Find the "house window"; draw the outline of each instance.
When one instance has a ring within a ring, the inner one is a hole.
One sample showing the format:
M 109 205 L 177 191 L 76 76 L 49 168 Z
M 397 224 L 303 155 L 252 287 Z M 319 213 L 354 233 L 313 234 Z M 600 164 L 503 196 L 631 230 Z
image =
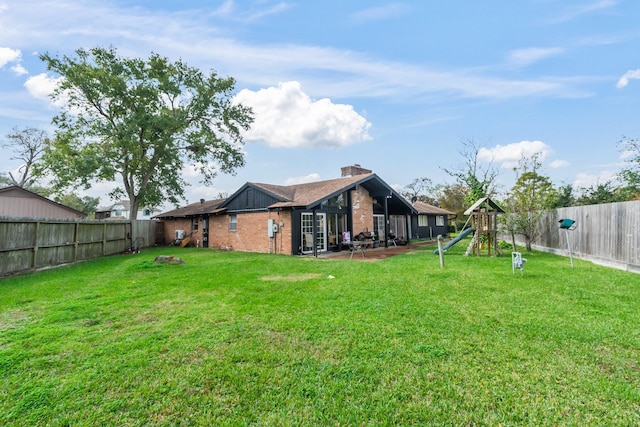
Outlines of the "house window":
M 151 210 L 149 208 L 145 208 L 147 209 L 144 209 L 143 215 L 146 216 L 150 216 L 151 214 Z
M 439 215 L 437 216 L 436 217 L 436 226 L 444 226 L 445 224 L 444 216 L 443 215 Z
M 329 206 L 340 207 L 346 207 L 347 205 L 347 196 L 346 192 L 338 195 L 328 200 L 327 203 Z
M 381 241 L 383 241 L 385 238 L 386 233 L 385 228 L 385 219 L 384 215 L 379 215 L 377 214 L 373 216 L 374 222 L 374 231 L 377 239 Z
M 426 215 L 419 215 L 418 218 L 418 226 L 422 227 L 426 227 L 429 225 L 428 222 L 428 216 Z
M 193 231 L 197 231 L 199 226 L 199 219 L 196 217 L 194 217 L 192 223 L 192 229 Z
M 229 217 L 229 230 L 232 231 L 236 231 L 237 229 L 237 215 L 235 214 L 230 214 Z

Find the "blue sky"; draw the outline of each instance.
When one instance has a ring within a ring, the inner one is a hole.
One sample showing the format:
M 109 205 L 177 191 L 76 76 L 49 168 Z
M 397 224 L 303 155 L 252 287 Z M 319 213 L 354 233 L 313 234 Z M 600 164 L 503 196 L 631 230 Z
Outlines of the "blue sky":
M 624 136 L 640 138 L 640 3 L 636 0 L 582 0 L 458 1 L 230 0 L 225 1 L 85 0 L 0 0 L 0 139 L 16 127 L 38 127 L 52 132 L 50 121 L 57 111 L 47 97 L 55 81 L 38 58 L 38 53 L 72 54 L 75 49 L 114 45 L 121 55 L 146 58 L 152 52 L 237 79 L 237 98 L 254 109 L 257 121 L 245 137 L 246 166 L 234 176 L 219 175 L 212 187 L 203 187 L 188 166 L 183 172 L 193 185 L 187 189 L 188 202 L 214 198 L 220 192 L 231 193 L 247 181 L 286 184 L 339 177 L 340 167 L 357 163 L 377 173 L 384 181 L 399 188 L 422 176 L 436 183 L 454 182 L 441 168 L 453 168 L 462 163 L 462 141 L 472 141 L 485 148 L 480 156 L 503 170 L 499 179 L 504 191 L 514 184 L 513 167 L 524 153 L 542 153 L 545 173 L 557 184 L 587 186 L 609 179 L 624 166 L 617 142 Z M 106 195 L 113 184 L 101 183 L 86 193 L 108 203 Z M 0 171 L 7 172 L 20 166 L 5 152 L 0 157 Z

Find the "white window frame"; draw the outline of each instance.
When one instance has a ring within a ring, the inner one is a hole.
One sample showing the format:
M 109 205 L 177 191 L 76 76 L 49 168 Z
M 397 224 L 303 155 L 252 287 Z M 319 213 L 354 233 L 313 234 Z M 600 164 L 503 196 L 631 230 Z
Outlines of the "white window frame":
M 229 214 L 229 231 L 237 231 L 237 215 L 235 214 Z

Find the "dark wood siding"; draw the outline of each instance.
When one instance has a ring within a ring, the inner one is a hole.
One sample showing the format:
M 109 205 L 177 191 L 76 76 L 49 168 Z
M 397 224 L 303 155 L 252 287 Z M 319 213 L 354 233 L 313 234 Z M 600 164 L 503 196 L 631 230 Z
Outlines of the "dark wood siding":
M 444 226 L 436 226 L 436 214 L 426 214 L 428 221 L 428 226 L 419 226 L 418 217 L 417 215 L 412 215 L 411 220 L 412 238 L 428 239 L 431 238 L 435 239 L 439 235 L 448 236 L 447 215 L 441 215 L 444 216 Z
M 267 209 L 267 207 L 279 201 L 278 199 L 255 188 L 248 187 L 238 194 L 226 204 L 227 211 L 233 212 L 236 211 L 242 211 L 262 209 Z

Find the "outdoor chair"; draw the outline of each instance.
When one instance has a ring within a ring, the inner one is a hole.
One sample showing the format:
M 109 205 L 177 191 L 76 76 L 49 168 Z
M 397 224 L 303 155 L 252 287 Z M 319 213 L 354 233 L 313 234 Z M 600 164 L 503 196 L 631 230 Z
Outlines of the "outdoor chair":
M 393 246 L 397 247 L 397 236 L 392 230 L 388 235 L 388 244 L 393 244 Z

